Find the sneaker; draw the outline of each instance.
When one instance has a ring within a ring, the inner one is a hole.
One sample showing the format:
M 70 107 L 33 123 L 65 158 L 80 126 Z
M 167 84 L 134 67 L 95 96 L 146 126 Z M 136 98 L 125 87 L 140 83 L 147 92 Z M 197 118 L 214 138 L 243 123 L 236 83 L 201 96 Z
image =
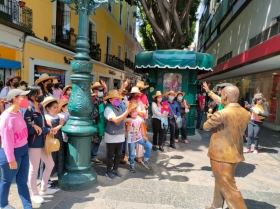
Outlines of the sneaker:
M 256 148 L 253 152 L 254 154 L 258 154 L 259 153 L 257 149 Z
M 129 169 L 131 173 L 136 173 L 136 171 L 134 167 L 134 163 L 133 165 L 130 165 L 130 169 Z
M 142 163 L 147 169 L 151 169 L 151 167 L 148 162 L 149 161 L 144 161 L 143 159 Z
M 178 139 L 173 140 L 176 142 L 174 143 L 178 143 Z
M 242 152 L 246 153 L 251 153 L 251 149 L 247 149 Z
M 33 195 L 35 196 L 31 196 L 31 200 L 36 203 L 39 204 L 40 204 L 44 203 L 44 199 L 39 195 Z
M 105 174 L 105 175 L 109 180 L 113 180 L 116 176 L 110 171 L 107 171 Z
M 101 162 L 100 160 L 96 158 L 92 158 L 91 161 L 92 162 L 96 164 L 102 164 L 102 160 Z
M 51 195 L 57 192 L 59 190 L 56 189 L 48 188 L 45 192 L 41 191 L 38 193 L 42 196 L 47 195 Z
M 113 170 L 111 171 L 116 177 L 121 178 L 124 176 L 117 171 L 119 170 Z

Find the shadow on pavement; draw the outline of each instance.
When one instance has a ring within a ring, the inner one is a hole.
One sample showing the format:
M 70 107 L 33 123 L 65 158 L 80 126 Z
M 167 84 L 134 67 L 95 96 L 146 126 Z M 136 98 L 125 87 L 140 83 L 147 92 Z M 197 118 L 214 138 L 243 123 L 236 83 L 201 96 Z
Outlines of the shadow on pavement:
M 245 201 L 245 203 L 248 209 L 276 209 L 276 207 L 272 205 L 265 202 L 262 202 L 254 200 L 248 199 L 244 199 Z
M 235 173 L 235 177 L 246 177 L 246 176 L 254 171 L 256 167 L 255 165 L 244 162 L 240 162 L 237 167 Z

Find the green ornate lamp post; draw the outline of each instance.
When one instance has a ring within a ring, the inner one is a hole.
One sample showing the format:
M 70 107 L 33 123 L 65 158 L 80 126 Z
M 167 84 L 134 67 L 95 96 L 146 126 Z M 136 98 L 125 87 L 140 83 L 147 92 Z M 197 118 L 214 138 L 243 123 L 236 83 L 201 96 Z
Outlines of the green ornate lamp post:
M 92 77 L 90 74 L 93 68 L 93 64 L 90 61 L 89 53 L 88 32 L 89 15 L 95 13 L 96 9 L 102 5 L 114 0 L 58 0 L 61 2 L 66 4 L 78 14 L 79 14 L 78 33 L 76 45 L 76 53 L 72 62 L 71 60 L 71 68 L 74 73 L 71 77 L 72 84 L 72 93 L 69 102 L 68 107 L 70 115 L 69 119 L 66 124 L 62 129 L 63 132 L 67 133 L 68 137 L 68 144 L 66 164 L 64 172 L 59 178 L 59 185 L 61 189 L 72 191 L 90 189 L 96 181 L 97 176 L 92 168 L 90 160 L 92 136 L 97 130 L 90 118 L 94 108 L 91 98 L 90 89 L 90 85 L 92 81 Z M 55 0 L 51 0 L 53 3 Z

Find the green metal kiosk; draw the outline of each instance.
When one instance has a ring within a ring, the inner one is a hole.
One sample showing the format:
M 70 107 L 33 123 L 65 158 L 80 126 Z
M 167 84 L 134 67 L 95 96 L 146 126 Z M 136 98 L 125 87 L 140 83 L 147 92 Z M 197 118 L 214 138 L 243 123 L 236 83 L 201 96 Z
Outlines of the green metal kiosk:
M 136 72 L 144 74 L 146 81 L 149 85 L 148 92 L 148 98 L 150 103 L 153 102 L 152 95 L 154 95 L 157 90 L 160 90 L 163 94 L 168 91 L 172 90 L 176 92 L 179 91 L 185 92 L 185 98 L 191 106 L 190 111 L 187 115 L 187 130 L 188 135 L 195 135 L 195 128 L 194 121 L 195 123 L 196 101 L 196 90 L 199 83 L 197 76 L 208 71 L 212 71 L 213 65 L 213 57 L 209 54 L 200 53 L 192 51 L 180 50 L 158 50 L 154 51 L 148 51 L 139 53 L 136 57 Z

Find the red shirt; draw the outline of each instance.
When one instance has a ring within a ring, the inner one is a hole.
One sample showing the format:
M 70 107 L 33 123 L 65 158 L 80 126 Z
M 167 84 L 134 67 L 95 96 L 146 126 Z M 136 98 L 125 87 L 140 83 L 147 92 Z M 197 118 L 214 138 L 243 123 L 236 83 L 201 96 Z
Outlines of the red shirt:
M 198 99 L 199 105 L 198 106 L 198 110 L 204 111 L 205 105 L 205 96 L 201 95 L 200 95 Z
M 141 94 L 143 95 L 139 96 L 139 100 L 143 102 L 142 103 L 145 105 L 148 105 L 148 99 L 146 95 L 145 94 Z

